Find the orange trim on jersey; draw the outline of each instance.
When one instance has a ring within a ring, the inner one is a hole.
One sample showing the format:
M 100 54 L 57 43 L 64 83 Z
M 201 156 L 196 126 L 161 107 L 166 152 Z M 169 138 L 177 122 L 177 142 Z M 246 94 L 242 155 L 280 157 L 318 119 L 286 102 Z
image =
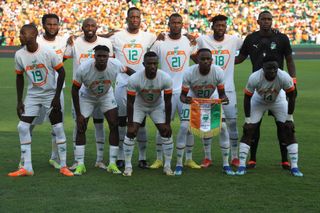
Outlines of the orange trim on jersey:
M 289 93 L 295 90 L 295 86 L 293 86 L 288 89 L 284 91 L 287 93 Z
M 59 70 L 62 66 L 63 68 L 63 63 L 61 63 L 57 65 L 53 68 L 56 70 Z
M 172 94 L 172 89 L 168 89 L 170 90 L 164 90 L 164 94 Z
M 183 92 L 187 92 L 188 93 L 189 92 L 189 88 L 187 87 L 182 86 L 182 90 Z
M 294 76 L 292 79 L 294 84 L 298 83 L 297 82 L 297 80 Z
M 129 91 L 128 89 L 127 94 L 132 96 L 136 96 L 136 92 L 134 91 Z
M 74 83 L 72 84 L 80 88 L 81 87 L 81 83 L 80 83 L 75 80 L 71 81 Z
M 68 56 L 64 55 L 63 58 L 68 59 L 72 58 L 72 56 Z
M 244 88 L 244 93 L 249 96 L 252 96 L 254 94 L 249 91 L 250 90 L 245 89 Z
M 21 75 L 23 74 L 23 71 L 19 70 L 15 70 L 16 74 Z
M 222 89 L 224 89 L 224 84 L 220 84 L 222 85 L 218 85 L 217 88 L 221 90 Z

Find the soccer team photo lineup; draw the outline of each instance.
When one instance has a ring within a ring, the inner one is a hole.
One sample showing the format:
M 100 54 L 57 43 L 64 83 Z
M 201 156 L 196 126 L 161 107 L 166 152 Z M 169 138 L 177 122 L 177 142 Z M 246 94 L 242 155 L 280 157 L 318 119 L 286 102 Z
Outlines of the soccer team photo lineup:
M 87 127 L 93 121 L 96 150 L 96 160 L 94 167 L 105 170 L 111 174 L 129 177 L 135 175 L 135 165 L 144 170 L 157 170 L 167 176 L 176 176 L 187 175 L 185 168 L 198 170 L 209 169 L 213 165 L 212 152 L 212 139 L 217 138 L 221 152 L 220 170 L 227 176 L 246 176 L 247 172 L 254 173 L 257 165 L 257 152 L 261 134 L 265 134 L 261 125 L 264 117 L 272 117 L 279 145 L 281 170 L 285 170 L 294 177 L 303 177 L 303 171 L 298 166 L 298 156 L 299 152 L 294 120 L 296 100 L 298 93 L 295 63 L 289 37 L 273 26 L 275 16 L 268 10 L 261 10 L 256 16 L 256 30 L 247 34 L 244 38 L 240 35 L 228 31 L 229 22 L 234 20 L 222 13 L 215 13 L 208 21 L 210 27 L 207 33 L 187 32 L 185 14 L 174 12 L 168 14 L 162 31 L 155 33 L 155 30 L 146 31 L 142 29 L 142 12 L 140 7 L 132 5 L 126 10 L 124 27 L 104 33 L 97 31 L 102 27 L 98 18 L 85 17 L 79 28 L 82 33 L 68 34 L 61 31 L 61 20 L 66 19 L 50 12 L 43 14 L 38 21 L 23 24 L 16 33 L 21 46 L 15 53 L 13 69 L 16 75 L 16 112 L 19 119 L 17 126 L 21 154 L 16 166 L 7 175 L 13 178 L 23 176 L 42 175 L 37 173 L 38 165 L 32 162 L 32 141 L 37 132 L 37 126 L 50 121 L 52 129 L 47 132 L 51 136 L 51 154 L 47 152 L 52 171 L 68 177 L 86 175 L 87 170 L 93 170 L 92 165 L 86 163 L 87 146 L 93 146 L 87 140 Z M 251 72 L 247 79 L 242 93 L 236 92 L 234 72 L 247 58 L 250 60 Z M 71 110 L 64 108 L 66 102 L 72 102 L 71 107 L 73 126 L 72 136 L 65 137 L 65 114 Z M 203 151 L 202 161 L 198 163 L 193 158 L 193 146 L 200 146 Z M 67 165 L 67 143 L 73 143 L 73 160 L 68 159 L 71 164 Z M 150 134 L 146 122 L 147 116 L 156 129 L 156 134 Z M 72 70 L 67 70 L 64 66 L 64 62 L 72 60 Z M 148 149 L 150 137 L 155 141 L 154 150 Z M 66 75 L 72 79 L 71 88 L 66 86 Z M 178 127 L 176 131 L 172 126 L 173 119 L 178 119 Z M 105 146 L 109 149 L 108 160 L 104 160 Z M 71 93 L 71 100 L 65 98 L 65 93 Z M 50 140 L 50 136 L 42 139 L 44 143 Z M 135 147 L 138 151 L 138 160 L 134 154 Z M 243 105 L 243 110 L 238 110 L 236 105 Z M 244 121 L 237 118 L 240 114 L 244 116 Z M 237 128 L 241 122 L 242 129 Z M 198 137 L 201 143 L 195 142 Z

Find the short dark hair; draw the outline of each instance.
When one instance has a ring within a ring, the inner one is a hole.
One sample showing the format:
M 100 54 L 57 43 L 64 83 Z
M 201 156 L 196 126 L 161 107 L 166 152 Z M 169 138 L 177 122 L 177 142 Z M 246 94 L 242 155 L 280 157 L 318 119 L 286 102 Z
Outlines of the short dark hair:
M 46 19 L 50 18 L 54 18 L 57 19 L 58 23 L 59 21 L 59 17 L 55 14 L 45 14 L 42 18 L 42 25 L 45 25 Z
M 158 56 L 155 52 L 151 51 L 147 51 L 149 52 L 146 52 L 144 56 L 144 60 L 148 57 L 158 57 Z
M 211 50 L 207 48 L 202 48 L 198 50 L 197 52 L 198 56 L 201 52 L 210 52 L 208 53 L 212 54 Z
M 127 17 L 128 17 L 131 11 L 136 10 L 140 12 L 140 9 L 136 7 L 132 7 L 128 9 L 127 13 Z
M 273 54 L 269 54 L 271 53 L 267 54 L 264 56 L 262 62 L 263 60 L 263 63 L 274 61 L 278 62 L 278 61 L 277 57 Z
M 31 29 L 37 33 L 38 35 L 38 30 L 35 24 L 33 23 L 29 23 L 31 24 L 26 24 L 21 27 L 21 30 L 26 29 Z
M 99 51 L 100 50 L 110 52 L 110 50 L 107 46 L 103 45 L 98 45 L 94 47 L 93 50 L 95 51 Z
M 177 13 L 174 13 L 170 15 L 169 18 L 169 22 L 172 17 L 176 17 L 176 18 L 178 17 L 182 18 L 182 16 L 181 15 Z
M 220 14 L 218 15 L 217 15 L 210 19 L 212 20 L 210 20 L 212 23 L 213 26 L 215 23 L 215 22 L 220 21 L 227 21 L 228 19 L 228 17 Z
M 262 11 L 260 14 L 259 12 L 258 19 L 260 19 L 261 15 L 266 14 L 270 14 L 272 16 L 271 12 L 270 12 L 266 10 Z

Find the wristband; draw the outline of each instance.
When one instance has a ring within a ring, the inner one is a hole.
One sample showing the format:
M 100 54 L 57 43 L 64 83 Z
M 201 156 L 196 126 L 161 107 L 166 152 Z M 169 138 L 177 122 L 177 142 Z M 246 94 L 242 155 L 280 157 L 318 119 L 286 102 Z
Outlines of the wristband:
M 250 122 L 251 124 L 251 118 L 249 117 L 245 117 L 245 123 L 249 124 Z
M 293 115 L 292 114 L 288 114 L 286 120 L 287 121 L 293 121 L 291 122 L 295 121 L 293 119 Z
M 297 84 L 297 80 L 296 77 L 293 77 L 292 79 L 294 84 L 296 85 Z

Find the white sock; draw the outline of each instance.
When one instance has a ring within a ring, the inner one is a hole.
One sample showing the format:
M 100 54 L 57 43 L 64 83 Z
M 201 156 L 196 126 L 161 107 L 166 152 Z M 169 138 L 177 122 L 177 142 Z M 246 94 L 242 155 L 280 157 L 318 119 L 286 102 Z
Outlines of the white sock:
M 116 161 L 118 155 L 119 147 L 117 146 L 110 145 L 109 148 L 109 162 L 110 164 L 114 164 Z
M 136 136 L 137 140 L 139 149 L 139 160 L 146 160 L 146 153 L 147 143 L 147 139 L 146 128 L 144 127 L 140 127 L 137 133 L 137 138 Z
M 239 147 L 240 147 L 239 152 L 239 158 L 240 162 L 239 166 L 245 167 L 246 165 L 246 161 L 248 153 L 250 149 L 250 146 L 244 143 L 240 142 Z
M 164 155 L 165 159 L 164 167 L 171 167 L 171 163 L 173 151 L 173 144 L 172 137 L 168 138 L 161 137 L 163 150 Z
M 122 127 L 119 126 L 119 148 L 118 155 L 117 159 L 120 160 L 124 160 L 123 142 L 125 137 L 126 131 L 126 126 Z
M 51 143 L 52 147 L 51 154 L 51 158 L 49 159 L 55 160 L 59 160 L 58 148 L 57 147 L 55 134 L 52 130 L 51 135 Z
M 75 154 L 76 150 L 76 142 L 74 140 L 73 144 L 74 158 L 74 162 L 76 163 L 77 162 Z
M 24 162 L 24 167 L 27 171 L 31 171 L 33 170 L 31 156 L 31 144 L 21 144 L 21 155 L 23 156 Z
M 220 146 L 222 154 L 223 166 L 229 166 L 229 157 L 230 147 L 229 136 L 226 124 L 227 123 L 223 122 L 222 125 L 219 137 Z
M 103 161 L 104 151 L 104 142 L 98 142 L 97 140 L 96 144 L 96 148 L 97 154 L 96 162 L 101 162 Z
M 157 131 L 156 136 L 156 152 L 157 160 L 159 160 L 163 161 L 163 157 L 162 142 L 161 137 L 159 133 L 159 131 Z
M 229 139 L 231 148 L 231 156 L 232 160 L 238 158 L 238 134 L 237 123 L 236 118 L 226 118 L 226 122 L 229 135 Z
M 192 153 L 194 145 L 194 138 L 193 134 L 191 134 L 188 130 L 187 136 L 186 149 L 185 147 L 186 156 L 186 160 L 192 160 Z
M 66 167 L 66 152 L 67 146 L 66 148 L 66 143 L 59 143 L 61 144 L 57 144 L 58 153 L 60 161 L 61 168 L 62 167 Z
M 291 168 L 298 168 L 298 144 L 296 143 L 294 143 L 287 146 L 288 153 L 290 160 Z
M 233 159 L 237 159 L 238 157 L 238 139 L 232 139 L 230 138 L 231 151 L 232 159 L 233 161 Z
M 204 138 L 202 139 L 204 150 L 205 158 L 211 160 L 212 160 L 211 153 L 211 148 L 212 138 Z
M 135 145 L 134 139 L 131 139 L 126 136 L 125 137 L 123 145 L 125 161 L 125 167 L 128 168 L 128 167 L 132 168 L 132 166 L 131 162 L 134 149 L 134 143 Z
M 85 150 L 85 145 L 76 145 L 75 148 L 75 159 L 77 163 L 78 161 L 78 164 L 84 164 Z

